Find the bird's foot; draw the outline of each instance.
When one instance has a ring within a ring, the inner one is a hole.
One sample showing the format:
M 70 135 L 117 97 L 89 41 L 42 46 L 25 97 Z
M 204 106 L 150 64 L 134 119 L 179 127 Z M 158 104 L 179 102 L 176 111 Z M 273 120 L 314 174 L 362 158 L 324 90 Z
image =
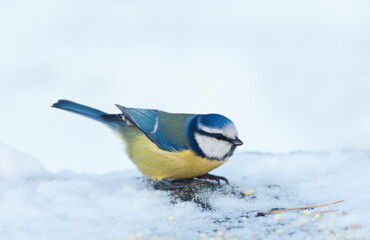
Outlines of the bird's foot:
M 229 180 L 228 182 L 227 178 L 220 176 L 214 175 L 207 173 L 205 174 L 197 177 L 195 178 L 201 179 L 205 179 L 217 181 L 220 186 L 220 180 L 226 181 L 225 182 L 228 186 L 229 184 Z

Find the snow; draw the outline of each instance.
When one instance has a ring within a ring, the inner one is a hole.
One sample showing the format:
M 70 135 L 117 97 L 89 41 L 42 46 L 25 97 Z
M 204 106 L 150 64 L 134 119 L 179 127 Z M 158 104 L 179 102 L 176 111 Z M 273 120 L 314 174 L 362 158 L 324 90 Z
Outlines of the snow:
M 11 148 L 0 142 L 0 179 L 20 177 L 35 176 L 41 174 L 45 171 L 44 167 L 35 159 Z
M 180 201 L 171 192 L 154 190 L 152 186 L 136 169 L 99 175 L 93 174 L 85 174 L 63 171 L 55 173 L 47 171 L 34 159 L 14 151 L 4 145 L 0 145 L 0 239 L 156 239 L 199 239 L 206 234 L 203 238 L 228 239 L 232 237 L 236 239 L 328 239 L 341 236 L 345 239 L 364 239 L 370 235 L 369 206 L 370 193 L 369 188 L 370 150 L 347 150 L 324 152 L 297 152 L 282 154 L 273 154 L 253 152 L 238 153 L 227 163 L 213 172 L 228 178 L 232 186 L 223 186 L 213 191 L 206 189 L 197 193 L 197 201 Z M 330 206 L 313 209 L 308 216 L 303 215 L 303 211 L 295 211 L 256 217 L 257 212 L 265 212 L 275 208 L 290 208 L 335 202 L 340 200 L 346 201 Z M 321 219 L 315 219 L 314 212 L 338 209 L 333 217 L 333 212 L 323 213 Z M 256 193 L 244 197 L 239 193 L 253 189 Z M 209 203 L 210 209 L 203 209 L 199 202 Z

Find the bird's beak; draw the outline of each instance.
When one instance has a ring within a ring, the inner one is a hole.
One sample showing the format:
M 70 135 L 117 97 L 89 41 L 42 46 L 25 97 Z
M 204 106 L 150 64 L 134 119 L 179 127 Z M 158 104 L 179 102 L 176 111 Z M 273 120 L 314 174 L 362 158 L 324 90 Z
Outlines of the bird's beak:
M 232 143 L 237 146 L 239 146 L 243 145 L 243 143 L 237 136 L 236 139 L 234 139 Z

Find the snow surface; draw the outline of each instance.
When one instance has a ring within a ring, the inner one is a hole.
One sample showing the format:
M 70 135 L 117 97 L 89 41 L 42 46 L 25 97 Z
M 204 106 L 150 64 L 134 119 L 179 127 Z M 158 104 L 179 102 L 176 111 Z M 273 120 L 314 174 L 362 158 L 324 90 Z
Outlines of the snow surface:
M 215 238 L 222 239 L 336 239 L 364 239 L 370 235 L 370 188 L 370 151 L 359 151 L 349 150 L 326 152 L 298 152 L 283 154 L 274 154 L 247 152 L 238 154 L 213 173 L 225 176 L 229 179 L 231 186 L 224 186 L 213 192 L 207 191 L 199 192 L 199 199 L 206 202 L 211 206 L 211 210 L 206 210 L 194 201 L 185 202 L 174 199 L 169 192 L 154 190 L 145 178 L 136 170 L 109 173 L 101 175 L 81 174 L 65 171 L 56 173 L 48 172 L 35 160 L 0 144 L 0 239 L 139 239 L 202 239 L 200 234 L 207 234 L 203 239 Z M 301 211 L 281 213 L 282 221 L 276 222 L 276 214 L 256 218 L 256 213 L 268 211 L 274 208 L 289 208 L 334 202 L 345 199 L 343 203 L 311 210 L 313 212 L 339 209 L 334 217 L 332 213 L 325 213 L 316 221 L 313 214 L 304 217 Z M 255 189 L 255 194 L 243 197 L 232 192 Z

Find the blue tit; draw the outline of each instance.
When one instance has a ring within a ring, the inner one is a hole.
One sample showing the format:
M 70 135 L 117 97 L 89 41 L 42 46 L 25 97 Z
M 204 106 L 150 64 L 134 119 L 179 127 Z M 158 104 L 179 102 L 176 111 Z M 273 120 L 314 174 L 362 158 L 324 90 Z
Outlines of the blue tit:
M 244 144 L 238 137 L 238 133 L 234 124 L 230 119 L 218 114 L 182 114 L 170 113 L 158 110 L 134 108 L 127 108 L 116 104 L 122 113 L 120 114 L 108 114 L 99 110 L 92 108 L 66 100 L 60 100 L 51 106 L 73 112 L 100 122 L 112 129 L 126 144 L 126 151 L 129 157 L 142 173 L 152 179 L 160 180 L 165 179 L 184 179 L 197 177 L 201 178 L 203 177 L 220 181 L 215 176 L 207 173 L 211 171 L 226 162 L 233 154 L 236 147 Z M 227 182 L 227 179 L 221 178 Z

